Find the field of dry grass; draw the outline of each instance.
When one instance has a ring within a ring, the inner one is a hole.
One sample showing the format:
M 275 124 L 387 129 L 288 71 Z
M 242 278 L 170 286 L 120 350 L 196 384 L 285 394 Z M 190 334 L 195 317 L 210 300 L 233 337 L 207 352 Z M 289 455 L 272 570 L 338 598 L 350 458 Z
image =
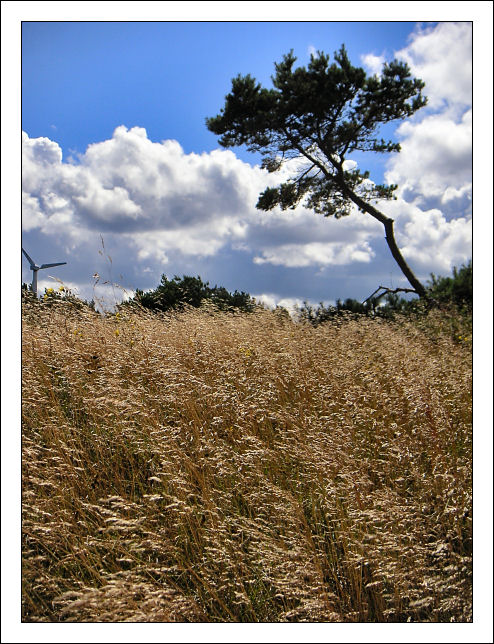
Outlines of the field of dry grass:
M 34 314 L 30 303 L 23 304 L 23 525 L 23 622 L 464 622 L 472 619 L 471 345 L 468 332 L 446 314 L 435 311 L 418 323 L 362 319 L 311 327 L 267 311 L 238 315 L 196 310 L 162 317 L 135 311 L 106 317 L 59 302 Z

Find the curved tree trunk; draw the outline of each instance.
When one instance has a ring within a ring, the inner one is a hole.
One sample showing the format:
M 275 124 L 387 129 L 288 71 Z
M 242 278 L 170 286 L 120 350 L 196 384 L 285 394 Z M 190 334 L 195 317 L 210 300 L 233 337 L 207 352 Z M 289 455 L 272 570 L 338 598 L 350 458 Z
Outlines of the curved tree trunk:
M 385 237 L 387 243 L 393 257 L 401 269 L 403 273 L 417 293 L 421 298 L 426 297 L 426 289 L 416 277 L 404 259 L 395 241 L 393 227 L 394 223 L 394 219 L 387 218 L 387 220 L 384 224 L 386 234 Z
M 359 209 L 367 213 L 384 225 L 385 231 L 385 238 L 392 255 L 403 273 L 417 294 L 422 298 L 427 297 L 427 292 L 425 288 L 416 277 L 404 258 L 396 243 L 394 235 L 394 220 L 386 216 L 360 197 L 345 185 L 339 185 L 346 195 L 357 205 Z

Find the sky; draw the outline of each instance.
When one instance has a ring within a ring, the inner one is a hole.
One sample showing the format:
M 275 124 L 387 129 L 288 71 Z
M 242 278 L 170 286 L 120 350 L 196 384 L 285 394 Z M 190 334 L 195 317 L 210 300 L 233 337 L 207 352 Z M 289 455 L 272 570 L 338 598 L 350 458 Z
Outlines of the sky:
M 22 245 L 37 263 L 66 261 L 68 265 L 39 273 L 38 290 L 58 285 L 57 278 L 84 299 L 127 297 L 137 288 L 147 290 L 157 287 L 162 276 L 199 275 L 204 281 L 249 293 L 269 305 L 329 302 L 350 297 L 363 300 L 379 286 L 408 287 L 385 242 L 382 225 L 357 210 L 341 221 L 321 217 L 301 206 L 294 211 L 259 212 L 255 207 L 259 193 L 280 180 L 260 168 L 261 157 L 241 147 L 224 150 L 206 126 L 205 119 L 220 112 L 234 76 L 248 73 L 269 88 L 276 61 L 293 48 L 299 66 L 308 64 L 311 52 L 321 50 L 332 55 L 344 42 L 352 63 L 379 75 L 383 63 L 396 57 L 408 62 L 414 75 L 425 80 L 428 105 L 406 122 L 396 123 L 387 132 L 402 144 L 401 154 L 360 156 L 356 161 L 377 182 L 398 183 L 398 201 L 381 204 L 383 212 L 394 219 L 397 242 L 415 274 L 425 282 L 432 273 L 446 275 L 472 257 L 472 23 L 466 22 L 361 21 L 263 21 L 175 21 L 145 22 L 24 21 L 22 29 Z M 31 283 L 29 263 L 23 258 L 22 281 Z M 119 284 L 116 297 L 104 281 Z M 96 288 L 94 274 L 101 276 Z

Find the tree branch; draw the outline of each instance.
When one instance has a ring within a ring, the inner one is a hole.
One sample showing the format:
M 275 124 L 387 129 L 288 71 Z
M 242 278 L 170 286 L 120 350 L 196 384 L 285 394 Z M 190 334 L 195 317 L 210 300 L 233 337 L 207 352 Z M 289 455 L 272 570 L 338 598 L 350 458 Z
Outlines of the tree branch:
M 383 293 L 378 296 L 381 297 L 388 293 L 408 292 L 418 294 L 415 289 L 403 288 L 390 289 L 389 287 L 379 286 L 372 294 L 365 299 L 362 303 L 363 304 L 372 298 L 379 290 L 383 289 Z

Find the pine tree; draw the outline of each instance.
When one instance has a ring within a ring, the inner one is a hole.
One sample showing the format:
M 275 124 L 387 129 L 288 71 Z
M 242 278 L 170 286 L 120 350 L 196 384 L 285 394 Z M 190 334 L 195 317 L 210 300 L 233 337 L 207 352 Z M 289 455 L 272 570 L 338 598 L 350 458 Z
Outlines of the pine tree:
M 365 152 L 383 153 L 400 151 L 399 143 L 377 137 L 381 126 L 409 117 L 426 104 L 426 98 L 422 96 L 423 80 L 412 78 L 408 64 L 395 60 L 384 65 L 381 76 L 367 76 L 364 70 L 351 64 L 343 45 L 330 65 L 330 57 L 322 52 L 312 55 L 307 67 L 293 68 L 296 58 L 292 51 L 275 64 L 276 73 L 272 78 L 274 89 L 266 89 L 249 75 L 235 77 L 220 114 L 206 120 L 207 127 L 220 137 L 218 142 L 225 147 L 246 145 L 248 150 L 263 153 L 262 166 L 270 172 L 277 172 L 287 160 L 298 158 L 301 162 L 297 175 L 273 188 L 266 188 L 259 198 L 256 208 L 267 211 L 279 205 L 283 210 L 295 208 L 305 196 L 304 205 L 325 216 L 338 218 L 349 214 L 354 205 L 383 224 L 387 243 L 393 257 L 419 297 L 427 297 L 427 291 L 407 264 L 395 241 L 392 220 L 375 207 L 378 200 L 394 198 L 395 185 L 379 185 L 370 181 L 368 172 L 350 168 L 344 163 L 352 153 Z

